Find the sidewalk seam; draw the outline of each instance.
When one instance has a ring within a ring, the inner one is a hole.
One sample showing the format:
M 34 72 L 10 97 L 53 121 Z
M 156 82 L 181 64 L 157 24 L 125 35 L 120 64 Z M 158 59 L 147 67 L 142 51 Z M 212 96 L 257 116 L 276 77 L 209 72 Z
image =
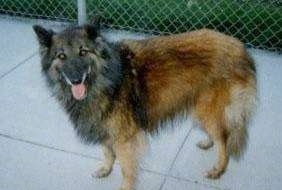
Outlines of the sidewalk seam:
M 169 174 L 173 167 L 174 166 L 179 154 L 180 154 L 181 151 L 184 146 L 185 143 L 188 138 L 188 137 L 190 134 L 193 128 L 193 126 L 192 126 L 187 133 L 182 143 L 175 156 L 171 165 L 170 166 L 170 167 L 166 174 L 164 179 L 161 184 L 159 190 L 162 190 L 164 186 L 165 182 L 166 184 L 167 178 L 169 175 Z
M 94 159 L 98 161 L 101 161 L 101 159 L 97 157 L 92 156 L 84 154 L 78 153 L 71 151 L 64 150 L 60 148 L 57 148 L 53 146 L 50 146 L 35 142 L 28 140 L 23 139 L 0 133 L 0 137 L 2 137 L 17 141 L 29 144 L 40 147 L 44 148 L 58 151 L 63 152 L 65 153 L 74 155 L 86 158 Z
M 104 161 L 100 158 L 96 157 L 85 154 L 75 152 L 66 150 L 59 148 L 53 147 L 55 146 L 50 146 L 24 139 L 1 133 L 0 132 L 0 137 L 8 139 L 15 141 L 22 142 L 31 145 L 47 149 L 62 152 L 68 154 L 69 154 L 85 158 L 97 160 L 95 161 Z M 152 173 L 161 176 L 165 176 L 165 174 L 161 173 L 162 172 L 154 171 L 149 169 L 143 168 L 140 167 L 140 170 L 150 173 Z M 116 164 L 116 165 L 120 165 L 119 164 L 118 162 L 114 164 Z
M 23 139 L 21 138 L 15 137 L 5 134 L 0 133 L 0 137 L 16 141 L 21 142 L 35 146 L 47 149 L 61 152 L 72 155 L 90 159 L 93 159 L 97 161 L 102 161 L 102 159 L 97 157 L 91 156 L 86 154 L 78 153 L 71 151 L 64 150 L 60 148 L 57 148 L 53 146 L 50 146 L 35 142 L 28 140 Z M 194 181 L 190 179 L 183 178 L 176 176 L 170 175 L 168 171 L 167 174 L 140 167 L 140 170 L 145 172 L 164 177 L 165 180 L 162 182 L 161 186 L 163 186 L 168 178 L 176 179 L 177 180 L 184 181 L 197 184 L 211 188 L 222 190 L 222 188 L 208 184 L 199 182 L 198 181 Z M 184 142 L 186 142 L 187 138 L 191 132 L 193 128 L 193 126 L 188 132 L 188 133 L 185 138 Z M 115 163 L 115 165 L 119 165 L 119 163 Z M 170 168 L 170 171 L 173 166 L 173 164 Z M 180 152 L 182 148 L 181 148 L 179 152 Z M 178 156 L 177 154 L 176 158 Z M 181 143 L 184 144 L 186 143 Z
M 0 76 L 0 80 L 6 76 L 8 75 L 19 67 L 24 64 L 38 53 L 38 51 L 35 52 L 28 57 L 21 61 L 10 69 L 1 75 Z

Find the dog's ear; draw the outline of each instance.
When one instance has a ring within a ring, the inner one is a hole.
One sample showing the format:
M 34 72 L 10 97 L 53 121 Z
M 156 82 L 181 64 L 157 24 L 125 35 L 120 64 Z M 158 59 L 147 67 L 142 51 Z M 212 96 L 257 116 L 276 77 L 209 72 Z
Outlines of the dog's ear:
M 84 26 L 84 30 L 85 30 L 87 35 L 89 39 L 93 40 L 96 39 L 99 34 L 99 27 L 98 29 L 95 25 L 87 24 L 85 25 Z
M 38 25 L 34 25 L 33 28 L 33 29 L 35 32 L 40 45 L 46 47 L 50 48 L 52 41 L 52 37 L 54 34 L 55 33 L 51 30 L 48 30 L 44 28 L 43 27 Z
M 100 23 L 101 25 L 101 20 L 102 16 L 100 14 L 96 14 L 96 16 L 95 14 L 90 23 L 90 24 L 95 26 L 97 30 L 100 30 L 100 25 L 101 27 Z
M 122 44 L 118 47 L 118 51 L 119 53 L 121 58 L 126 60 L 130 60 L 134 58 L 135 54 L 133 52 L 129 47 L 129 46 L 123 43 L 120 43 Z
M 99 35 L 100 31 L 100 26 L 101 16 L 99 15 L 95 15 L 91 21 L 90 24 L 88 24 L 84 25 L 84 28 L 87 34 L 90 39 L 94 39 Z

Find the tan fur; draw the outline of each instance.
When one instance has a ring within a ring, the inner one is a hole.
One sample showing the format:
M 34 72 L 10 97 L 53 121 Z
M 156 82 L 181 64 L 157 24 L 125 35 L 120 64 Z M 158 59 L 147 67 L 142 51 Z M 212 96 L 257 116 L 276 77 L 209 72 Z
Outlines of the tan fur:
M 110 141 L 114 141 L 113 142 L 111 149 L 115 155 L 115 156 L 119 162 L 122 171 L 123 179 L 122 185 L 120 190 L 133 190 L 135 186 L 136 179 L 138 172 L 138 161 L 140 157 L 145 150 L 147 146 L 147 140 L 144 131 L 137 127 L 132 117 L 132 113 L 125 109 L 123 105 L 126 104 L 127 99 L 125 99 L 125 91 L 123 91 L 121 95 L 121 102 L 115 107 L 113 112 L 109 118 L 108 123 L 107 121 L 106 126 L 110 134 Z M 105 153 L 106 160 L 110 160 L 113 158 L 106 158 L 110 155 Z M 100 177 L 105 177 L 104 175 Z M 113 164 L 113 162 L 110 163 Z
M 111 172 L 116 158 L 116 155 L 113 149 L 113 143 L 111 139 L 106 139 L 102 144 L 102 148 L 104 155 L 105 159 L 103 163 L 99 169 L 94 173 L 93 172 L 92 176 L 95 177 L 99 178 L 108 176 Z
M 146 109 L 147 111 L 150 131 L 155 130 L 159 122 L 183 112 L 187 113 L 191 112 L 208 134 L 213 141 L 207 141 L 204 147 L 209 148 L 214 143 L 218 149 L 218 161 L 214 168 L 207 173 L 207 177 L 212 178 L 218 178 L 224 171 L 228 163 L 229 155 L 236 154 L 243 148 L 246 140 L 246 125 L 253 110 L 255 104 L 256 94 L 256 83 L 254 67 L 252 60 L 247 54 L 242 43 L 236 39 L 213 31 L 204 29 L 198 31 L 176 35 L 166 36 L 137 41 L 133 40 L 127 40 L 122 43 L 134 53 L 131 62 L 136 76 L 141 76 L 146 87 L 147 99 Z M 113 143 L 113 149 L 117 158 L 120 162 L 124 178 L 122 190 L 130 190 L 134 188 L 135 179 L 137 171 L 138 152 L 142 149 L 141 145 L 137 143 L 137 139 L 141 132 L 134 121 L 132 114 L 125 106 L 128 96 L 126 88 L 123 88 L 117 105 L 116 105 L 112 114 L 109 118 L 106 127 L 111 135 Z

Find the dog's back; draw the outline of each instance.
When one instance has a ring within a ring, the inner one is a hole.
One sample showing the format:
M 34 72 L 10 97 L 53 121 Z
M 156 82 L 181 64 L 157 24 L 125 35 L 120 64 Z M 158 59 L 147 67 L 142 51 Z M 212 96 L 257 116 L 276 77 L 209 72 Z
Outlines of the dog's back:
M 244 150 L 246 144 L 247 134 L 246 126 L 254 109 L 256 100 L 256 80 L 254 63 L 247 53 L 242 43 L 235 38 L 210 30 L 204 29 L 199 31 L 175 35 L 158 37 L 138 41 L 128 40 L 123 42 L 133 53 L 132 63 L 137 69 L 139 77 L 141 80 L 146 82 L 147 102 L 147 111 L 149 119 L 151 123 L 150 127 L 154 128 L 162 121 L 168 120 L 180 113 L 192 112 L 195 119 L 197 119 L 212 139 L 219 147 L 219 161 L 215 169 L 210 171 L 207 175 L 212 178 L 217 178 L 224 170 L 227 164 L 228 157 L 227 153 L 237 156 Z
M 246 52 L 243 44 L 236 39 L 211 30 L 203 29 L 203 30 L 175 35 L 156 37 L 149 39 L 136 41 L 134 40 L 128 40 L 123 42 L 132 51 L 134 56 L 132 60 L 133 64 L 137 69 L 140 76 L 146 83 L 146 89 L 148 97 L 148 111 L 153 120 L 158 120 L 178 110 L 186 109 L 189 106 L 194 106 L 199 101 L 201 96 L 207 91 L 215 86 L 221 85 L 223 92 L 221 94 L 226 92 L 232 85 L 239 84 L 249 84 L 255 88 L 255 68 L 253 62 Z M 226 87 L 221 84 L 217 83 L 225 83 Z

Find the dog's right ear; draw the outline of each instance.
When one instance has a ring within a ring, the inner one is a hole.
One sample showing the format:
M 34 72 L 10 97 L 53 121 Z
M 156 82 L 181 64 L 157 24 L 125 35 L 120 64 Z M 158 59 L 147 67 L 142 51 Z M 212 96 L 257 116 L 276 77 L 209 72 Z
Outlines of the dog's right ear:
M 34 24 L 33 29 L 35 32 L 40 45 L 46 47 L 50 48 L 52 41 L 52 37 L 54 34 L 55 33 L 51 30 L 47 30 L 41 26 L 37 25 L 35 25 Z

